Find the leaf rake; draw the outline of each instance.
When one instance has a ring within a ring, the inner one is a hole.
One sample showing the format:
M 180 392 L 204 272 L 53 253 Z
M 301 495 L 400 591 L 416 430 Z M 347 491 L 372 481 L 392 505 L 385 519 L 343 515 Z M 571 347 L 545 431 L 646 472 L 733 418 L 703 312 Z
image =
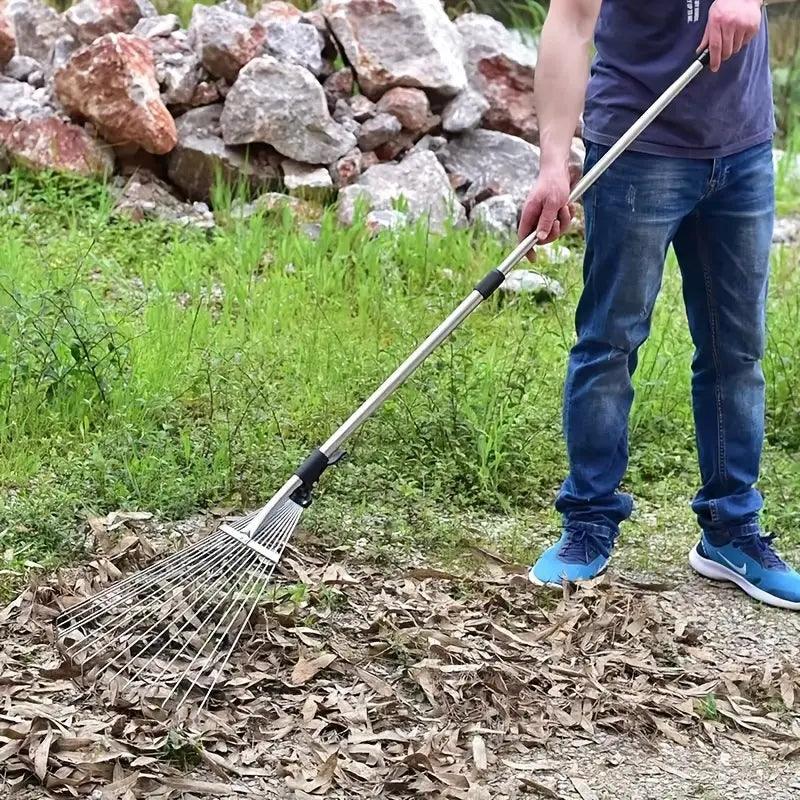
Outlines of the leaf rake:
M 56 620 L 56 637 L 63 654 L 91 679 L 109 679 L 124 693 L 137 687 L 160 699 L 163 706 L 181 706 L 199 689 L 199 709 L 209 701 L 261 600 L 305 508 L 311 503 L 313 489 L 326 469 L 343 457 L 342 446 L 487 297 L 491 296 L 538 240 L 533 232 L 496 268 L 490 271 L 464 300 L 321 446 L 314 450 L 263 509 L 220 527 L 216 532 L 153 565 L 114 584 L 63 612 Z M 576 203 L 603 173 L 679 93 L 702 71 L 708 60 L 708 52 L 701 54 L 575 186 L 569 200 Z

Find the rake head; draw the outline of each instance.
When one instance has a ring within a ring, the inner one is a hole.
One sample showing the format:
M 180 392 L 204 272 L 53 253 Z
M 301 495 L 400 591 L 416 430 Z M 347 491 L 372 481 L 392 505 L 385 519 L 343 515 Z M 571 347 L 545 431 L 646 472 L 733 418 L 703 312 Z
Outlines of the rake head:
M 208 702 L 264 593 L 305 507 L 290 497 L 281 498 L 280 493 L 263 510 L 229 524 L 204 539 L 115 584 L 63 612 L 56 621 L 58 643 L 68 661 L 80 666 L 88 679 L 114 682 L 123 694 L 136 694 L 137 688 L 148 687 L 148 694 L 162 698 L 163 707 L 175 698 L 180 707 L 195 690 L 203 691 L 200 709 Z

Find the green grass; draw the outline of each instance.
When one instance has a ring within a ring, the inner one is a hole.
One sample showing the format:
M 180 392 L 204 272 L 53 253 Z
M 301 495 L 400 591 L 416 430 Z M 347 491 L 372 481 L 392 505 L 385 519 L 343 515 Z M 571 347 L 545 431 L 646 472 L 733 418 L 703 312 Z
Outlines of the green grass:
M 0 551 L 8 584 L 31 563 L 47 565 L 82 556 L 84 519 L 119 508 L 148 510 L 173 519 L 215 504 L 254 507 L 269 497 L 311 447 L 323 440 L 504 253 L 501 243 L 465 230 L 429 237 L 423 228 L 369 238 L 361 228 L 342 230 L 326 215 L 318 243 L 307 238 L 288 215 L 262 216 L 208 233 L 117 219 L 105 188 L 82 180 L 14 173 L 0 179 Z M 558 526 L 550 505 L 565 468 L 560 433 L 561 387 L 580 278 L 578 242 L 569 264 L 543 267 L 567 287 L 567 298 L 553 305 L 498 297 L 479 312 L 351 442 L 352 458 L 328 474 L 307 519 L 314 531 L 335 541 L 367 537 L 371 551 L 458 553 L 465 542 L 482 541 L 522 560 Z M 687 505 L 697 482 L 688 389 L 690 350 L 675 264 L 671 261 L 651 340 L 643 351 L 632 425 L 632 459 L 627 485 L 639 498 L 639 512 L 627 529 L 629 561 L 660 570 L 694 533 Z M 775 254 L 768 358 L 770 416 L 763 485 L 769 501 L 768 524 L 793 545 L 800 543 L 800 416 L 797 412 L 800 381 L 800 281 L 796 253 L 778 249 Z

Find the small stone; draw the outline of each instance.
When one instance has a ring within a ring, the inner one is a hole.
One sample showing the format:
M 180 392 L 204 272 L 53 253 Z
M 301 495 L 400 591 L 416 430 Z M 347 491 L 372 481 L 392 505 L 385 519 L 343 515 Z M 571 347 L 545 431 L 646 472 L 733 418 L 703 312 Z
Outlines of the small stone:
M 365 217 L 365 224 L 367 228 L 372 234 L 376 234 L 382 231 L 399 229 L 407 226 L 410 220 L 407 214 L 401 211 L 393 209 L 384 209 L 372 211 Z
M 403 128 L 413 134 L 420 135 L 425 133 L 438 123 L 439 119 L 432 114 L 429 100 L 425 92 L 419 89 L 400 87 L 392 88 L 382 96 L 377 104 L 377 111 L 391 114 L 399 120 Z
M 399 120 L 391 114 L 379 113 L 374 117 L 362 123 L 358 139 L 359 148 L 363 151 L 373 150 L 386 143 L 401 132 L 402 126 Z
M 255 15 L 255 20 L 263 25 L 273 22 L 300 22 L 303 16 L 301 11 L 297 7 L 290 3 L 279 0 L 271 0 L 270 2 L 266 2 Z
M 414 144 L 412 148 L 412 152 L 427 150 L 437 153 L 443 150 L 447 145 L 447 139 L 442 136 L 436 136 L 427 134 Z
M 14 56 L 7 64 L 5 68 L 5 75 L 17 81 L 28 82 L 29 77 L 36 72 L 40 72 L 40 66 L 39 62 L 32 58 L 27 56 Z
M 61 120 L 53 116 L 23 120 L 0 120 L 0 148 L 4 147 L 11 161 L 32 170 L 52 170 L 92 177 L 104 177 L 112 173 L 114 164 L 111 150 L 80 127 Z
M 537 58 L 536 50 L 525 44 L 513 33 L 492 17 L 483 14 L 467 13 L 456 19 L 455 26 L 463 40 L 467 74 L 471 87 L 483 96 L 490 105 L 483 115 L 483 122 L 486 127 L 515 135 L 532 142 L 538 142 L 538 125 L 534 105 L 534 74 Z
M 301 225 L 300 232 L 305 236 L 312 241 L 320 241 L 322 230 L 322 225 L 316 221 L 311 223 L 305 223 Z
M 323 86 L 328 103 L 329 110 L 333 112 L 336 107 L 338 101 L 346 102 L 353 95 L 354 83 L 353 73 L 350 68 L 346 67 L 335 72 L 326 79 Z
M 518 226 L 518 205 L 515 199 L 509 194 L 489 198 L 475 205 L 470 214 L 470 221 L 472 225 L 488 232 L 504 238 L 509 238 L 516 235 Z
M 222 138 L 220 121 L 222 106 L 218 104 L 188 111 L 177 119 L 178 142 L 168 159 L 168 173 L 171 181 L 190 199 L 208 201 L 217 180 L 232 186 L 243 180 L 252 191 L 260 191 L 277 186 L 280 178 L 277 155 L 255 148 L 234 148 L 226 146 Z
M 536 256 L 542 258 L 552 264 L 561 264 L 570 260 L 572 254 L 569 248 L 554 242 L 536 247 Z
M 394 160 L 404 152 L 411 149 L 415 140 L 415 135 L 404 129 L 396 135 L 386 142 L 376 147 L 374 151 L 381 161 L 390 161 Z
M 181 28 L 180 20 L 176 14 L 168 14 L 149 17 L 145 17 L 140 20 L 131 31 L 132 34 L 146 39 L 168 37 L 173 33 L 179 31 Z
M 264 56 L 249 63 L 242 71 L 227 97 L 221 120 L 224 140 L 228 145 L 261 142 L 269 144 L 284 155 L 297 161 L 312 164 L 331 164 L 356 145 L 355 137 L 330 117 L 323 88 L 309 71 L 297 65 L 281 63 L 269 56 Z
M 267 213 L 280 211 L 287 207 L 296 217 L 307 221 L 316 219 L 319 215 L 318 207 L 313 205 L 302 199 L 285 194 L 274 192 L 268 192 L 259 196 L 252 203 L 235 203 L 231 210 L 231 216 L 235 219 L 247 219 L 259 213 Z
M 333 187 L 331 175 L 325 167 L 318 167 L 299 163 L 290 159 L 285 159 L 282 163 L 284 185 L 290 195 L 319 201 L 323 201 L 331 194 Z
M 215 77 L 224 78 L 230 82 L 235 81 L 241 69 L 263 51 L 266 38 L 266 32 L 263 26 L 248 17 L 213 6 L 196 5 L 193 10 L 189 31 L 189 36 L 205 68 Z
M 335 162 L 330 168 L 330 172 L 334 186 L 337 188 L 342 188 L 355 182 L 363 170 L 363 154 L 357 147 L 349 152 Z
M 540 300 L 550 300 L 562 298 L 566 292 L 558 281 L 534 271 L 525 269 L 517 269 L 511 271 L 500 288 L 503 292 L 511 294 L 529 294 Z
M 249 16 L 248 9 L 245 3 L 240 0 L 223 0 L 217 3 L 217 7 L 222 10 L 244 16 Z
M 28 83 L 19 81 L 4 77 L 0 77 L 0 119 L 28 119 L 53 116 L 57 113 L 55 107 L 45 90 L 35 88 Z
M 136 144 L 152 154 L 164 154 L 172 150 L 177 141 L 175 122 L 161 100 L 152 53 L 147 41 L 127 34 L 112 33 L 104 36 L 75 53 L 68 63 L 55 74 L 55 89 L 57 97 L 68 113 L 90 120 L 104 138 L 111 144 Z
M 377 112 L 376 105 L 364 95 L 354 95 L 347 101 L 353 118 L 357 121 L 362 123 L 375 116 Z
M 155 73 L 161 90 L 162 100 L 167 106 L 196 106 L 195 97 L 202 77 L 207 75 L 203 69 L 198 56 L 189 45 L 185 33 L 181 31 L 164 36 L 154 36 L 148 40 L 154 57 Z M 219 97 L 216 91 L 209 102 L 213 102 Z
M 780 244 L 800 244 L 800 217 L 784 217 L 775 219 L 772 242 Z
M 321 76 L 325 68 L 322 56 L 322 51 L 325 43 L 322 35 L 311 25 L 292 22 L 274 21 L 266 24 L 266 52 L 281 61 L 297 64 L 304 67 L 317 76 Z
M 122 188 L 115 191 L 116 198 L 115 211 L 138 222 L 146 220 L 157 220 L 179 225 L 207 229 L 215 227 L 214 217 L 206 203 L 186 203 L 180 200 L 171 193 L 168 186 L 154 176 L 140 171 L 127 181 Z
M 200 107 L 215 104 L 222 99 L 218 84 L 201 81 L 197 85 L 188 105 L 192 107 Z
M 401 197 L 409 222 L 423 217 L 427 218 L 430 229 L 436 232 L 443 232 L 448 224 L 463 225 L 465 215 L 463 207 L 459 204 L 451 187 L 446 174 L 434 154 L 424 151 L 407 155 L 400 163 L 378 164 L 366 170 L 355 183 L 343 189 L 339 195 L 338 217 L 341 224 L 349 225 L 353 223 L 358 204 L 364 201 L 369 211 L 394 210 Z
M 65 20 L 52 8 L 40 0 L 7 0 L 5 7 L 5 17 L 10 20 L 16 41 L 16 54 L 35 58 L 42 65 L 49 67 L 52 61 L 53 53 L 57 41 L 66 36 L 75 44 L 70 34 Z
M 466 86 L 466 76 L 462 61 L 459 37 L 439 2 L 424 0 L 323 0 L 321 10 L 334 34 L 346 53 L 348 61 L 356 71 L 361 89 L 371 97 L 378 97 L 393 86 L 407 86 L 429 89 L 445 96 L 454 95 Z
M 16 46 L 16 42 L 11 20 L 6 14 L 4 8 L 0 4 L 0 69 L 4 68 L 14 57 Z
M 480 93 L 471 88 L 467 88 L 450 101 L 442 112 L 442 127 L 446 132 L 454 134 L 465 132 L 479 127 L 484 114 L 489 108 L 489 103 Z
M 64 16 L 74 37 L 82 44 L 89 44 L 105 34 L 130 32 L 142 18 L 157 17 L 157 11 L 149 0 L 81 0 L 66 11 Z

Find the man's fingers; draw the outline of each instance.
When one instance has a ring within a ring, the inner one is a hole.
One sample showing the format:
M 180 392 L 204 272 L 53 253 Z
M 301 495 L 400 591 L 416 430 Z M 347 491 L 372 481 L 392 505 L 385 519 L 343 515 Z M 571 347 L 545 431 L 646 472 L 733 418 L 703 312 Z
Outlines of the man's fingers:
M 552 200 L 548 199 L 545 203 L 538 221 L 537 230 L 539 234 L 540 241 L 546 240 L 550 235 L 554 224 L 557 219 L 559 209 L 558 205 L 554 204 Z
M 698 54 L 703 52 L 708 46 L 709 34 L 709 29 L 708 25 L 707 25 L 701 42 L 696 51 Z
M 737 29 L 734 38 L 733 50 L 733 54 L 736 54 L 740 52 L 745 43 L 746 31 L 742 29 Z
M 723 46 L 721 29 L 718 23 L 713 22 L 709 24 L 708 41 L 708 45 L 710 52 L 710 68 L 712 72 L 717 72 L 720 67 L 722 59 L 722 46 Z
M 558 213 L 559 235 L 563 235 L 568 229 L 572 220 L 573 212 L 570 206 L 566 205 L 561 208 Z
M 542 207 L 542 201 L 538 198 L 533 196 L 528 198 L 523 207 L 518 228 L 519 239 L 521 240 L 525 238 L 534 231 L 538 222 Z
M 734 51 L 735 31 L 729 26 L 721 31 L 722 46 L 721 47 L 721 61 L 725 61 L 730 58 Z

